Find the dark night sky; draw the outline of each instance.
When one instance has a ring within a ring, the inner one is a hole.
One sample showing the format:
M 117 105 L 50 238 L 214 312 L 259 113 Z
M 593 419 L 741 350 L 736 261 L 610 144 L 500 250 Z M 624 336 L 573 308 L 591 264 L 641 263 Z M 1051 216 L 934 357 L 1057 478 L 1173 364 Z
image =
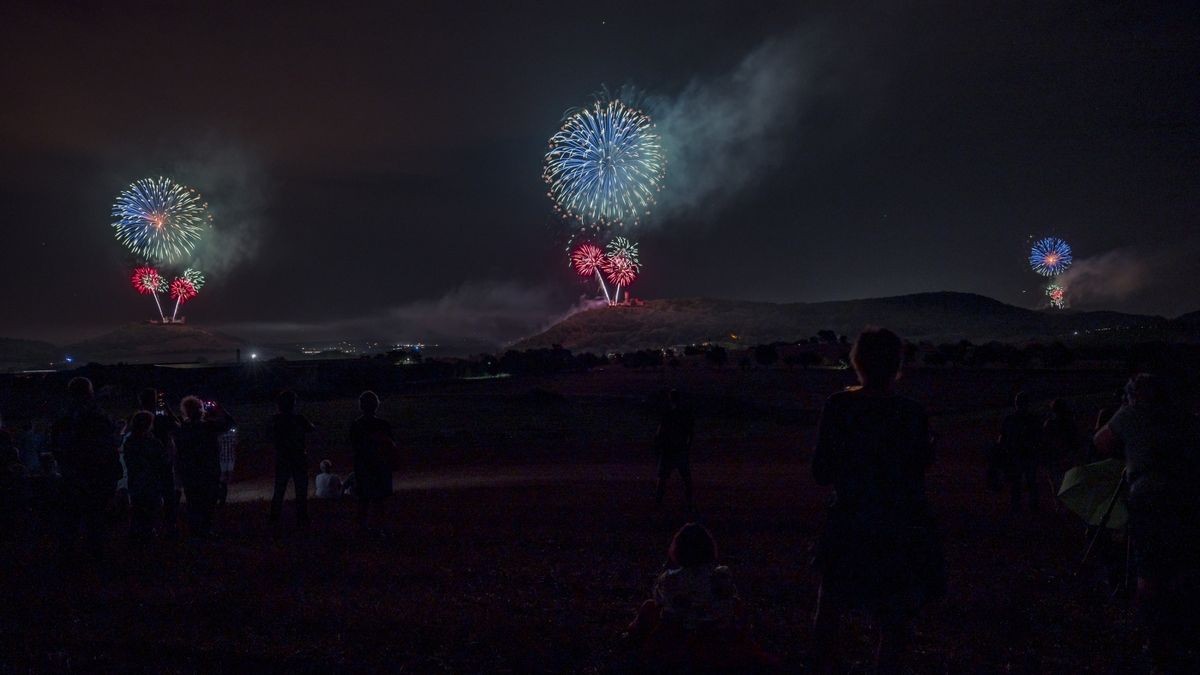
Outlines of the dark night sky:
M 1073 242 L 1080 272 L 1071 289 L 1077 305 L 1171 315 L 1200 308 L 1200 209 L 1200 16 L 1191 3 L 862 3 L 689 2 L 673 5 L 645 2 L 488 4 L 472 10 L 449 3 L 397 3 L 334 9 L 331 3 L 244 3 L 208 10 L 104 3 L 6 3 L 0 11 L 0 227 L 0 335 L 66 340 L 151 315 L 152 305 L 127 287 L 127 262 L 108 225 L 113 196 L 134 178 L 166 172 L 200 188 L 212 205 L 220 242 L 210 285 L 189 309 L 192 321 L 261 336 L 516 337 L 567 310 L 585 290 L 565 268 L 539 169 L 545 145 L 567 108 L 587 103 L 602 84 L 637 86 L 652 112 L 671 110 L 717 136 L 675 138 L 661 207 L 640 237 L 645 272 L 635 291 L 643 297 L 713 296 L 782 301 L 813 301 L 939 290 L 973 291 L 1032 308 L 1039 302 L 1038 281 L 1025 267 L 1028 235 L 1057 234 Z M 742 97 L 737 72 L 758 82 L 756 98 Z M 732 136 L 718 122 L 745 121 Z

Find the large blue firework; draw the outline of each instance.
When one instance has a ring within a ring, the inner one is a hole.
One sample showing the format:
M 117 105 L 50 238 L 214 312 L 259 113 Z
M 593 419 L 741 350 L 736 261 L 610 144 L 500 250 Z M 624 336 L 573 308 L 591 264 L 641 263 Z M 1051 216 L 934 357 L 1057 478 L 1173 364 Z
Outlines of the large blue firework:
M 651 118 L 643 112 L 618 100 L 598 101 L 590 108 L 581 109 L 568 117 L 560 130 L 551 137 L 544 161 L 543 178 L 549 186 L 549 194 L 557 210 L 584 224 L 635 224 L 650 211 L 665 174 L 665 158 Z
M 165 177 L 141 179 L 135 182 L 119 195 L 112 209 L 114 234 L 118 240 L 137 256 L 150 262 L 159 263 L 177 262 L 189 256 L 210 224 L 211 219 L 207 207 L 196 191 Z
M 1039 274 L 1050 277 L 1060 275 L 1070 267 L 1072 262 L 1072 253 L 1071 248 L 1064 240 L 1053 237 L 1047 237 L 1036 242 L 1033 246 L 1030 253 L 1029 262 L 1033 270 Z

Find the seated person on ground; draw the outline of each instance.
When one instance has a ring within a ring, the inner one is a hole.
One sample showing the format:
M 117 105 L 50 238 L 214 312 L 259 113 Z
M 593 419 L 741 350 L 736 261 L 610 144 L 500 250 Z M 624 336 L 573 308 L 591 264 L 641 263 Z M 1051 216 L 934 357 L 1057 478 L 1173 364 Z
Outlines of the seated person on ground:
M 629 635 L 641 648 L 643 658 L 649 663 L 665 666 L 716 668 L 750 668 L 772 664 L 773 659 L 761 650 L 750 637 L 749 627 L 743 616 L 743 608 L 728 568 L 717 564 L 717 546 L 707 529 L 696 523 L 688 523 L 675 534 L 668 553 L 670 565 L 655 581 L 651 599 L 644 602 L 629 629 Z
M 337 498 L 343 495 L 343 486 L 340 477 L 336 474 L 332 473 L 332 462 L 326 458 L 320 464 L 320 472 L 316 478 L 316 498 Z

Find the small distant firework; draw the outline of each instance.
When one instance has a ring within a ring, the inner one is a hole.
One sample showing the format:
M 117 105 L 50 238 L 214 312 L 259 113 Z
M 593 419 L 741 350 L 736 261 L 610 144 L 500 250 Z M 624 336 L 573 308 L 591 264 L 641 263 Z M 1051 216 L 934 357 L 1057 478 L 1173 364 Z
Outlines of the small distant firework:
M 1060 275 L 1070 267 L 1072 262 L 1072 253 L 1071 248 L 1064 240 L 1049 236 L 1038 241 L 1032 247 L 1029 259 L 1029 263 L 1034 271 L 1044 276 L 1052 277 Z
M 625 237 L 617 236 L 606 247 L 607 256 L 611 258 L 623 258 L 629 262 L 634 268 L 635 272 L 640 270 L 640 262 L 638 244 L 635 242 Z
M 606 264 L 606 258 L 603 250 L 597 245 L 590 243 L 583 243 L 576 247 L 572 252 L 570 257 L 572 266 L 579 275 L 585 277 L 595 276 L 607 300 L 611 303 L 611 298 L 603 279 L 602 272 Z
M 211 222 L 207 207 L 195 190 L 179 184 L 166 177 L 140 179 L 135 182 L 119 195 L 112 209 L 114 234 L 118 240 L 137 256 L 151 262 L 166 263 L 178 261 L 190 255 Z
M 172 316 L 172 321 L 176 320 L 178 310 L 181 304 L 195 297 L 198 293 L 197 288 L 185 277 L 181 276 L 176 278 L 170 285 L 170 296 L 177 301 Z
M 1065 289 L 1057 283 L 1051 283 L 1045 288 L 1045 293 L 1049 300 L 1051 306 L 1057 309 L 1063 309 L 1066 305 Z
M 130 280 L 134 288 L 139 294 L 149 294 L 153 296 L 160 315 L 160 319 L 164 318 L 160 301 L 158 297 L 158 292 L 168 292 L 168 283 L 154 267 L 143 266 L 135 269 Z
M 617 287 L 613 297 L 613 302 L 619 302 L 621 288 L 630 286 L 638 275 L 638 268 L 627 258 L 620 256 L 607 257 L 604 270 L 606 278 Z
M 585 225 L 637 223 L 649 211 L 661 186 L 665 173 L 665 158 L 651 117 L 617 99 L 609 102 L 596 101 L 591 108 L 586 108 L 572 114 L 551 138 L 544 160 L 543 176 L 557 210 Z

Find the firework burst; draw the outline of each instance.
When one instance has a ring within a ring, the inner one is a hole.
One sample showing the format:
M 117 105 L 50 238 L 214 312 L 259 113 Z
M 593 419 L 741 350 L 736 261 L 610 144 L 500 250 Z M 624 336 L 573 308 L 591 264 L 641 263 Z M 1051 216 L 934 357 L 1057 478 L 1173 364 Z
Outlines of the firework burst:
M 612 302 L 603 278 L 602 273 L 606 265 L 606 259 L 603 249 L 593 243 L 584 243 L 575 247 L 570 254 L 570 264 L 578 274 L 583 277 L 595 276 L 607 301 Z
M 177 301 L 172 316 L 172 321 L 176 320 L 178 310 L 181 304 L 197 296 L 198 292 L 197 288 L 185 277 L 181 276 L 176 278 L 170 285 L 170 296 Z
M 638 244 L 635 242 L 625 237 L 617 236 L 606 247 L 607 256 L 610 258 L 623 258 L 631 264 L 635 272 L 639 271 L 641 266 L 640 261 Z
M 1056 283 L 1051 283 L 1046 287 L 1045 292 L 1051 306 L 1057 309 L 1062 309 L 1066 307 L 1066 303 L 1065 288 Z
M 544 162 L 543 176 L 557 210 L 586 225 L 636 223 L 652 206 L 665 174 L 665 160 L 658 135 L 649 116 L 637 109 L 616 100 L 607 102 L 596 101 L 591 108 L 576 111 L 551 138 Z
M 112 209 L 114 234 L 118 240 L 134 254 L 148 261 L 162 263 L 178 261 L 190 255 L 211 222 L 207 207 L 196 191 L 163 177 L 154 179 L 146 178 L 135 182 L 119 195 Z
M 149 294 L 153 296 L 160 315 L 160 319 L 164 318 L 161 305 L 158 296 L 158 292 L 168 292 L 167 282 L 155 268 L 147 266 L 143 266 L 135 269 L 130 280 L 134 288 L 139 294 Z
M 1029 262 L 1033 270 L 1039 274 L 1050 277 L 1058 276 L 1067 270 L 1072 265 L 1072 253 L 1071 248 L 1064 240 L 1053 237 L 1048 237 L 1037 241 L 1033 246 L 1030 253 Z
M 606 258 L 604 270 L 606 276 L 610 283 L 616 285 L 616 290 L 613 297 L 613 302 L 620 302 L 621 287 L 628 287 L 638 277 L 638 267 L 628 259 L 620 256 Z
M 187 268 L 182 272 L 181 277 L 190 283 L 194 291 L 198 291 L 202 289 L 206 281 L 206 279 L 203 273 L 193 268 Z

